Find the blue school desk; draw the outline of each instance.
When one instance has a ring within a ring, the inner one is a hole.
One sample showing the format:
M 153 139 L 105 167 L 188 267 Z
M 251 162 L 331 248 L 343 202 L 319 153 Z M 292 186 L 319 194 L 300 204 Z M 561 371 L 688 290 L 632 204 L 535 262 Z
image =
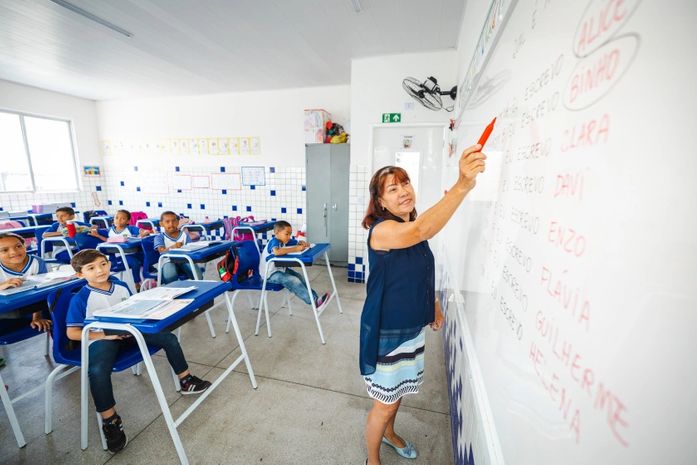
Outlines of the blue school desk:
M 28 290 L 5 296 L 0 295 L 0 313 L 8 312 L 45 300 L 51 294 L 60 290 L 68 290 L 78 286 L 82 286 L 84 281 L 76 278 L 49 286 Z M 31 389 L 23 390 L 22 394 L 11 400 L 5 387 L 4 389 L 5 384 L 0 369 L 0 396 L 18 445 L 21 448 L 25 446 L 26 442 L 18 422 L 16 414 L 14 410 L 13 404 L 27 396 L 33 394 L 36 390 L 45 388 L 43 383 Z M 66 372 L 60 376 L 61 378 L 71 372 Z
M 151 218 L 143 219 L 137 221 L 136 226 L 142 229 L 149 229 L 154 232 L 159 230 L 160 223 L 159 219 Z
M 19 221 L 26 226 L 30 226 L 51 225 L 53 221 L 53 213 L 17 213 L 9 215 L 9 219 Z
M 234 243 L 230 241 L 221 241 L 221 242 L 196 250 L 190 251 L 179 249 L 172 249 L 160 255 L 158 262 L 158 270 L 162 270 L 163 265 L 168 261 L 176 263 L 188 263 L 196 279 L 198 275 L 196 271 L 196 264 L 205 264 L 216 259 L 224 256 Z M 215 338 L 216 335 L 210 315 L 207 313 L 205 314 L 211 336 Z M 162 273 L 158 271 L 158 286 L 160 286 Z
M 91 328 L 108 329 L 126 331 L 133 335 L 140 350 L 161 410 L 181 464 L 188 465 L 188 459 L 177 430 L 179 426 L 220 384 L 243 360 L 252 386 L 256 390 L 257 385 L 250 360 L 227 292 L 231 290 L 231 284 L 217 281 L 197 281 L 189 280 L 170 283 L 166 287 L 179 287 L 196 286 L 196 290 L 180 296 L 184 299 L 194 299 L 191 304 L 163 320 L 148 320 L 96 317 L 86 319 L 82 334 L 81 395 L 81 449 L 86 449 L 88 445 L 88 384 L 87 369 L 89 365 L 88 334 Z M 183 324 L 204 311 L 200 308 L 211 304 L 216 297 L 224 295 L 230 321 L 232 322 L 241 354 L 225 370 L 212 384 L 210 388 L 199 396 L 176 420 L 173 417 L 142 334 L 151 334 L 171 330 Z
M 212 240 L 212 231 L 216 230 L 220 230 L 224 229 L 224 224 L 222 220 L 208 221 L 210 222 L 191 224 L 184 225 L 180 228 L 183 230 L 190 231 L 196 231 L 200 233 L 201 237 L 206 240 Z M 219 233 L 218 236 L 223 237 L 224 234 Z
M 108 229 L 113 223 L 113 216 L 107 215 L 105 216 L 95 216 L 90 218 L 89 223 L 98 227 L 102 229 Z
M 253 229 L 256 234 L 266 232 L 273 229 L 275 221 L 263 221 L 265 222 L 243 223 L 239 223 L 238 226 L 242 226 L 249 227 Z
M 104 242 L 97 245 L 96 249 L 109 256 L 118 256 L 121 260 L 123 264 L 125 273 L 123 281 L 127 283 L 132 292 L 135 293 L 136 289 L 132 273 L 126 258 L 126 254 L 133 254 L 141 251 L 142 238 L 131 237 L 124 242 L 115 243 Z
M 26 227 L 8 229 L 0 230 L 0 233 L 14 233 L 19 235 L 25 238 L 36 238 L 36 236 L 39 232 L 47 230 L 51 226 L 47 225 L 41 225 L 39 226 L 24 226 Z
M 311 307 L 315 320 L 322 344 L 326 344 L 319 318 L 331 302 L 335 297 L 339 313 L 343 313 L 338 293 L 331 269 L 328 253 L 331 246 L 329 243 L 319 243 L 301 253 L 272 258 L 267 262 L 272 262 L 278 267 L 300 266 L 307 287 L 308 295 L 312 296 L 312 290 L 306 267 L 312 266 L 314 261 L 319 257 L 324 256 L 327 269 L 332 287 L 332 292 L 326 302 L 318 309 L 311 297 Z M 267 267 L 263 281 L 259 307 L 260 310 L 263 308 L 266 322 L 268 337 L 272 337 L 268 306 L 265 297 L 269 269 Z M 255 335 L 258 335 L 261 319 L 262 312 L 260 311 L 258 313 Z
M 76 245 L 75 240 L 66 236 L 51 236 L 49 237 L 42 237 L 40 248 L 40 252 L 39 256 L 45 260 L 51 260 L 46 255 L 46 245 L 52 244 L 65 247 L 71 260 L 73 256 L 73 250 Z

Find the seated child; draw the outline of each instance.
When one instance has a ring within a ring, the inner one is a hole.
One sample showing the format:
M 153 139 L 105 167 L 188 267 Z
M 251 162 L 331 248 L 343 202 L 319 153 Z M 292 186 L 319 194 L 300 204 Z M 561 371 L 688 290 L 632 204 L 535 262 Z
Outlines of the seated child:
M 83 222 L 75 221 L 75 212 L 73 208 L 69 207 L 61 207 L 56 210 L 57 223 L 55 222 L 43 233 L 43 237 L 50 237 L 67 236 L 67 221 L 73 221 L 79 233 L 81 229 L 88 232 L 90 225 Z M 68 252 L 64 246 L 53 246 L 53 258 L 57 259 L 58 261 L 67 263 L 69 260 Z
M 304 241 L 299 242 L 292 237 L 292 227 L 288 222 L 281 220 L 274 223 L 274 238 L 270 240 L 264 249 L 262 256 L 261 267 L 261 273 L 263 277 L 268 270 L 268 275 L 267 282 L 281 285 L 293 293 L 308 305 L 312 304 L 307 290 L 307 286 L 304 279 L 301 275 L 290 268 L 285 268 L 284 271 L 276 269 L 274 262 L 267 263 L 271 258 L 285 255 L 289 253 L 294 253 L 301 252 L 310 246 Z M 328 299 L 330 295 L 327 291 L 319 299 L 316 292 L 312 289 L 312 298 L 315 303 L 316 308 L 320 308 Z
M 90 230 L 89 234 L 103 241 L 107 241 L 111 237 L 122 236 L 126 238 L 131 237 L 144 237 L 150 234 L 150 231 L 142 229 L 129 225 L 131 217 L 130 211 L 124 210 L 118 210 L 115 215 L 113 221 L 113 225 L 109 228 L 104 236 L 104 230 L 100 230 L 94 225 Z M 142 258 L 138 256 L 143 253 L 126 254 L 126 260 L 131 271 L 136 288 L 140 288 L 141 277 L 140 272 L 142 264 Z
M 46 264 L 41 258 L 27 254 L 24 238 L 14 233 L 0 233 L 0 290 L 20 286 L 26 277 L 47 272 Z M 0 327 L 0 334 L 7 334 L 23 327 L 30 326 L 38 331 L 49 331 L 51 327 L 51 321 L 43 316 L 48 317 L 48 308 L 46 302 L 42 301 L 11 312 L 0 313 L 1 322 Z M 31 320 L 24 316 L 32 313 Z
M 171 211 L 164 211 L 160 217 L 160 227 L 163 232 L 154 237 L 154 249 L 161 253 L 167 252 L 167 250 L 179 248 L 192 241 L 187 232 L 179 229 L 179 216 L 175 213 Z M 188 263 L 180 263 L 166 262 L 160 271 L 162 284 L 166 284 L 178 280 L 180 274 L 185 274 L 190 279 L 194 279 L 194 272 Z
M 95 311 L 110 307 L 128 298 L 132 294 L 126 284 L 110 276 L 110 264 L 105 255 L 95 249 L 86 249 L 76 254 L 70 262 L 79 277 L 85 279 L 88 283 L 71 300 L 66 319 L 67 337 L 76 341 L 80 341 L 85 319 Z M 127 442 L 121 419 L 116 412 L 111 379 L 112 370 L 119 351 L 133 345 L 135 341 L 130 334 L 106 334 L 101 329 L 89 332 L 89 359 L 88 374 L 91 392 L 97 409 L 103 420 L 103 429 L 109 451 L 117 452 L 123 448 Z M 179 378 L 183 394 L 199 394 L 208 389 L 211 383 L 191 375 L 179 342 L 174 334 L 167 332 L 155 334 L 143 334 L 146 344 L 164 349 L 169 363 Z

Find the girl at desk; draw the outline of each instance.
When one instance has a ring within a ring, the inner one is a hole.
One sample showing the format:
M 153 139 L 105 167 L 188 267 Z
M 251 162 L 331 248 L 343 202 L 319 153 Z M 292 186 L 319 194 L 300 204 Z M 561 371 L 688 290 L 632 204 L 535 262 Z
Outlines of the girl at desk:
M 26 277 L 47 272 L 46 264 L 41 258 L 27 254 L 24 238 L 14 233 L 1 233 L 0 238 L 0 290 L 21 286 Z M 0 327 L 0 335 L 8 334 L 29 325 L 37 331 L 49 331 L 51 327 L 51 320 L 43 317 L 48 315 L 48 310 L 46 302 L 40 302 L 12 312 L 0 313 L 0 317 L 3 321 Z M 22 317 L 28 313 L 32 313 L 31 319 Z
M 129 211 L 121 209 L 117 211 L 114 217 L 112 226 L 108 229 L 106 237 L 102 234 L 104 230 L 100 230 L 94 225 L 90 230 L 89 234 L 103 241 L 108 241 L 114 238 L 122 237 L 126 239 L 130 237 L 144 237 L 150 234 L 150 231 L 145 230 L 130 225 L 131 215 Z M 133 281 L 138 289 L 140 289 L 141 279 L 141 275 L 142 259 L 136 254 L 126 254 L 126 260 L 133 275 Z

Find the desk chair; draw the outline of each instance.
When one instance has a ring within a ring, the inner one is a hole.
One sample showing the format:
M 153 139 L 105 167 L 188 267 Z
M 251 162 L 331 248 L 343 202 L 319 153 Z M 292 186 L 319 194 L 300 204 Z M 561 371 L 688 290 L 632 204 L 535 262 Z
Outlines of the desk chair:
M 52 332 L 54 340 L 53 349 L 53 358 L 58 365 L 49 375 L 45 384 L 45 433 L 49 435 L 52 431 L 52 418 L 53 388 L 55 381 L 66 376 L 71 373 L 80 369 L 81 361 L 81 351 L 79 343 L 68 339 L 66 319 L 71 298 L 83 287 L 77 286 L 71 289 L 60 292 L 52 309 L 52 317 L 53 323 Z M 120 354 L 113 369 L 115 373 L 131 368 L 134 375 L 141 375 L 140 363 L 143 359 L 137 345 Z M 106 442 L 101 428 L 102 422 L 101 415 L 96 412 L 103 449 L 107 450 Z M 180 391 L 180 384 L 176 375 L 172 370 L 176 390 Z M 161 349 L 149 346 L 149 351 L 151 355 Z
M 136 293 L 137 292 L 132 272 L 127 260 L 127 256 L 123 248 L 117 243 L 101 243 L 96 246 L 96 250 L 107 249 L 116 249 L 118 253 L 107 253 L 107 251 L 102 251 L 109 259 L 112 265 L 111 268 L 111 273 L 119 274 L 120 279 L 128 285 L 132 293 Z
M 333 291 L 332 295 L 322 304 L 320 308 L 317 308 L 314 299 L 312 299 L 312 291 L 310 281 L 307 272 L 305 264 L 298 258 L 286 255 L 269 259 L 267 263 L 277 262 L 286 263 L 291 262 L 296 263 L 300 266 L 310 299 L 310 305 L 317 327 L 322 344 L 326 344 L 319 318 L 335 295 L 336 291 Z M 264 312 L 266 320 L 268 337 L 272 337 L 268 308 L 266 300 L 266 292 L 272 284 L 267 282 L 269 274 L 269 269 L 267 266 L 265 276 L 263 277 L 262 294 L 259 306 L 260 310 L 258 315 L 255 335 L 258 335 L 261 317 L 261 310 L 263 304 L 264 306 Z M 339 303 L 339 313 L 343 313 Z M 332 273 L 328 265 L 328 273 Z M 333 277 L 330 274 L 330 277 L 333 281 Z M 289 306 L 289 313 L 292 314 Z
M 44 239 L 43 235 L 47 230 L 37 230 L 36 234 L 37 246 L 39 250 L 39 256 L 45 261 L 50 264 L 69 264 L 73 256 L 73 249 L 76 245 L 70 243 L 66 237 L 58 236 Z M 68 259 L 60 258 L 51 256 L 49 258 L 48 253 L 53 251 L 53 242 L 64 244 L 62 245 L 66 248 Z
M 143 257 L 141 291 L 147 290 L 155 287 L 159 285 L 159 271 L 158 266 L 160 254 L 154 247 L 154 236 L 151 235 L 143 238 L 141 242 L 141 246 L 143 250 Z M 208 324 L 211 337 L 216 337 L 215 332 L 211 318 L 209 314 L 210 310 L 207 310 L 204 314 Z M 176 335 L 180 339 L 181 328 L 178 328 Z M 179 278 L 186 278 L 184 275 Z M 193 270 L 195 274 L 197 270 Z
M 26 390 L 20 395 L 12 399 L 5 388 L 5 384 L 0 370 L 0 398 L 1 398 L 17 443 L 20 448 L 24 447 L 26 443 L 15 413 L 13 404 L 32 394 L 37 390 L 42 388 L 43 384 L 39 385 L 32 389 Z M 33 329 L 29 325 L 29 319 L 27 319 L 27 325 L 0 336 L 0 346 L 10 345 L 19 342 L 41 335 L 42 333 Z M 47 332 L 46 337 L 46 355 L 48 355 L 49 334 Z
M 235 253 L 238 260 L 238 266 L 230 281 L 233 289 L 233 294 L 231 304 L 234 310 L 234 303 L 237 296 L 241 291 L 262 291 L 263 285 L 263 281 L 259 272 L 260 257 L 258 249 L 253 241 L 245 241 L 241 242 L 236 242 Z M 280 291 L 285 290 L 283 286 L 269 283 L 266 288 L 271 291 Z M 286 300 L 290 314 L 292 315 L 292 311 L 290 301 L 290 292 L 286 291 Z M 229 333 L 230 323 L 229 319 L 226 326 L 226 333 Z M 257 320 L 257 335 L 259 326 L 259 317 Z M 259 305 L 259 313 L 263 306 Z M 252 275 L 249 274 L 249 270 L 252 270 Z M 266 310 L 268 313 L 268 305 L 266 305 Z M 264 301 L 266 296 L 262 294 Z

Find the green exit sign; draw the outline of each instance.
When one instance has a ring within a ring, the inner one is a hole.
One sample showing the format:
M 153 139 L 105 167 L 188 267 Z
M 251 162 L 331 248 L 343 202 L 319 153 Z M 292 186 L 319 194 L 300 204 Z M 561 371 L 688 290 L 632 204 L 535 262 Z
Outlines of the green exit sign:
M 382 123 L 397 123 L 401 122 L 401 113 L 383 113 L 382 116 Z

